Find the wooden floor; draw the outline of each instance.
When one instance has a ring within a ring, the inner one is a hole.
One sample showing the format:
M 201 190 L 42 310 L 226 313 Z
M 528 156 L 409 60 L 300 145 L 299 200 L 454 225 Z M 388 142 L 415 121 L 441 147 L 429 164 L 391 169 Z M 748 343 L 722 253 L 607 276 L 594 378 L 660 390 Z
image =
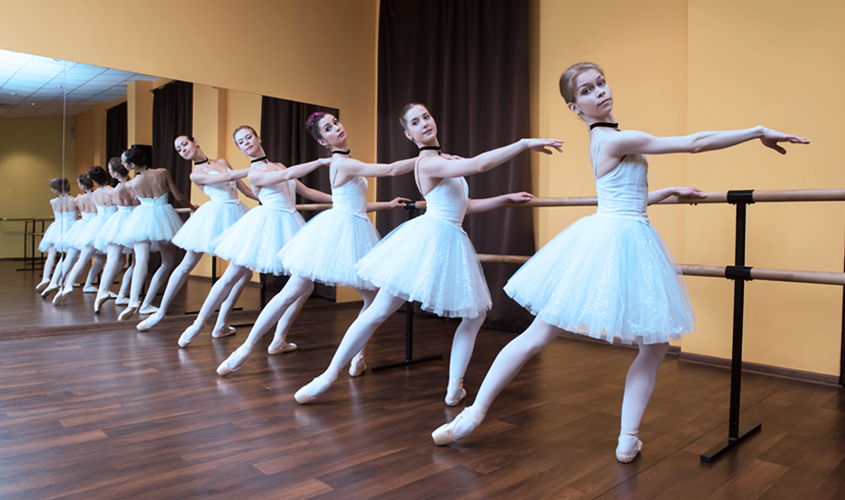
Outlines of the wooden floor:
M 131 325 L 108 331 L 0 340 L 0 499 L 176 499 L 417 498 L 590 499 L 845 499 L 845 390 L 754 374 L 744 375 L 743 422 L 763 421 L 763 431 L 713 465 L 701 464 L 698 456 L 727 436 L 728 370 L 667 358 L 659 372 L 657 387 L 641 428 L 644 451 L 630 466 L 617 463 L 614 456 L 623 383 L 635 350 L 560 338 L 529 363 L 491 409 L 484 424 L 467 443 L 438 449 L 428 434 L 461 410 L 443 405 L 448 359 L 351 378 L 344 373 L 324 397 L 311 406 L 297 406 L 292 394 L 326 367 L 344 330 L 357 314 L 356 307 L 308 304 L 290 334 L 301 350 L 271 358 L 265 351 L 269 335 L 240 371 L 223 380 L 213 371 L 245 337 L 245 330 L 228 339 L 212 340 L 207 331 L 186 350 L 175 343 L 187 320 L 167 323 L 163 329 L 139 334 Z M 396 314 L 381 328 L 368 346 L 367 359 L 371 365 L 404 359 L 404 315 Z M 416 316 L 416 355 L 447 353 L 456 322 Z M 466 380 L 471 402 L 491 360 L 512 335 L 482 330 Z

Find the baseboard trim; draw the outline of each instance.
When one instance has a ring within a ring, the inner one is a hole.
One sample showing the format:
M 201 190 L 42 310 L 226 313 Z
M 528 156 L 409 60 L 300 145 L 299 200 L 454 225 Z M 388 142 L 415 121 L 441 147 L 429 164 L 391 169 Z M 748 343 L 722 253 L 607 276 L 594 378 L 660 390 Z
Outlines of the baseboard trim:
M 807 382 L 839 387 L 839 377 L 835 375 L 829 375 L 806 371 L 744 361 L 742 363 L 742 371 L 750 373 L 754 373 Z M 731 364 L 731 360 L 729 359 L 698 354 L 680 352 L 677 360 L 709 365 L 724 368 L 730 368 Z

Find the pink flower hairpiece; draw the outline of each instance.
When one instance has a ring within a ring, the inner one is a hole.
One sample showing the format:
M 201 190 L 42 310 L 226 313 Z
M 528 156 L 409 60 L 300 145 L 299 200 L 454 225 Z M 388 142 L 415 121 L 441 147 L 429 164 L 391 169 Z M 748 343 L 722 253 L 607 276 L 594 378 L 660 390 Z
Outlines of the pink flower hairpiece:
M 316 118 L 321 115 L 325 113 L 324 112 L 318 111 L 313 113 L 312 113 L 308 119 L 306 125 L 307 127 L 311 127 L 313 124 Z

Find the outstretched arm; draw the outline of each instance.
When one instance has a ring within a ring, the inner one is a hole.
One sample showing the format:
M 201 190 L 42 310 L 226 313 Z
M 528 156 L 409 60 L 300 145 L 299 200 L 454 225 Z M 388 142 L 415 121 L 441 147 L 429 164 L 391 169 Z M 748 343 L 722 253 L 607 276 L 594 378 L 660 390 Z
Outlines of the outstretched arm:
M 245 167 L 245 169 L 231 170 L 216 174 L 211 174 L 199 172 L 193 172 L 190 176 L 191 181 L 200 186 L 210 184 L 239 180 L 248 176 L 250 169 Z
M 254 200 L 259 201 L 257 195 L 253 191 L 244 181 L 239 179 L 236 182 L 237 189 L 241 192 L 246 196 Z
M 466 176 L 487 171 L 511 159 L 520 153 L 530 149 L 531 150 L 548 154 L 552 154 L 553 150 L 561 151 L 562 141 L 555 139 L 521 139 L 515 143 L 483 153 L 475 157 L 455 160 L 449 160 L 440 156 L 434 156 L 420 164 L 420 169 L 425 171 L 426 175 L 437 178 L 449 178 Z
M 787 152 L 779 143 L 784 142 L 798 144 L 809 144 L 809 139 L 779 132 L 760 126 L 752 128 L 739 130 L 708 132 L 700 132 L 686 136 L 672 137 L 656 137 L 641 131 L 624 131 L 607 135 L 604 148 L 608 155 L 615 157 L 621 157 L 627 154 L 656 154 L 679 153 L 695 153 L 723 149 L 754 139 L 760 139 L 763 145 L 783 154 Z
M 332 199 L 331 195 L 321 191 L 307 187 L 301 182 L 297 180 L 296 183 L 296 193 L 310 200 L 314 201 L 318 203 L 331 203 Z
M 183 206 L 188 207 L 195 211 L 198 209 L 198 205 L 193 205 L 188 198 L 181 193 L 176 187 L 168 170 L 164 169 L 159 169 L 164 172 L 165 178 L 167 182 L 169 190 L 173 195 Z
M 282 170 L 265 171 L 261 170 L 255 170 L 250 174 L 249 179 L 251 184 L 257 186 L 266 186 L 302 177 L 319 167 L 330 164 L 330 158 L 321 158 L 314 161 L 286 168 Z
M 371 202 L 367 203 L 367 212 L 404 207 L 405 204 L 411 202 L 411 200 L 406 198 L 401 197 L 397 197 L 390 201 L 382 202 Z
M 391 177 L 405 174 L 413 171 L 417 157 L 407 159 L 398 161 L 388 164 L 368 164 L 355 159 L 345 158 L 339 161 L 337 168 L 339 174 L 350 176 L 379 177 Z
M 534 198 L 533 194 L 526 192 L 519 192 L 515 193 L 511 193 L 489 198 L 481 199 L 469 199 L 466 213 L 468 214 L 481 213 L 498 208 L 509 202 L 523 202 L 528 201 Z
M 667 188 L 651 191 L 648 194 L 647 205 L 658 203 L 672 196 L 676 196 L 682 198 L 703 198 L 707 195 L 697 188 L 690 186 L 688 187 L 675 187 Z

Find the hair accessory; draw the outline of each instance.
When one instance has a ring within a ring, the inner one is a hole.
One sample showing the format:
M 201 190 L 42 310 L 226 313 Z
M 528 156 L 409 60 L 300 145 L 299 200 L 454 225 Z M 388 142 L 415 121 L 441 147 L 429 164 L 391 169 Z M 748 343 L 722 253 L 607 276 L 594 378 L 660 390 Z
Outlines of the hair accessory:
M 324 112 L 320 111 L 318 111 L 311 114 L 306 123 L 306 127 L 311 127 L 314 123 L 315 119 L 320 115 L 324 114 Z
M 350 154 L 350 150 L 343 151 L 339 150 L 332 150 L 331 152 L 332 156 L 334 154 L 343 154 L 347 155 Z
M 594 123 L 589 126 L 590 130 L 591 130 L 597 127 L 602 127 L 613 128 L 618 130 L 618 123 L 604 122 L 597 122 L 595 123 Z
M 252 158 L 251 163 L 261 162 L 262 161 L 267 161 L 267 156 L 265 156 L 255 159 L 253 159 Z
M 206 163 L 208 163 L 210 160 L 207 156 L 206 157 L 204 160 L 200 161 L 195 161 L 194 163 L 195 167 L 196 165 L 200 165 Z

